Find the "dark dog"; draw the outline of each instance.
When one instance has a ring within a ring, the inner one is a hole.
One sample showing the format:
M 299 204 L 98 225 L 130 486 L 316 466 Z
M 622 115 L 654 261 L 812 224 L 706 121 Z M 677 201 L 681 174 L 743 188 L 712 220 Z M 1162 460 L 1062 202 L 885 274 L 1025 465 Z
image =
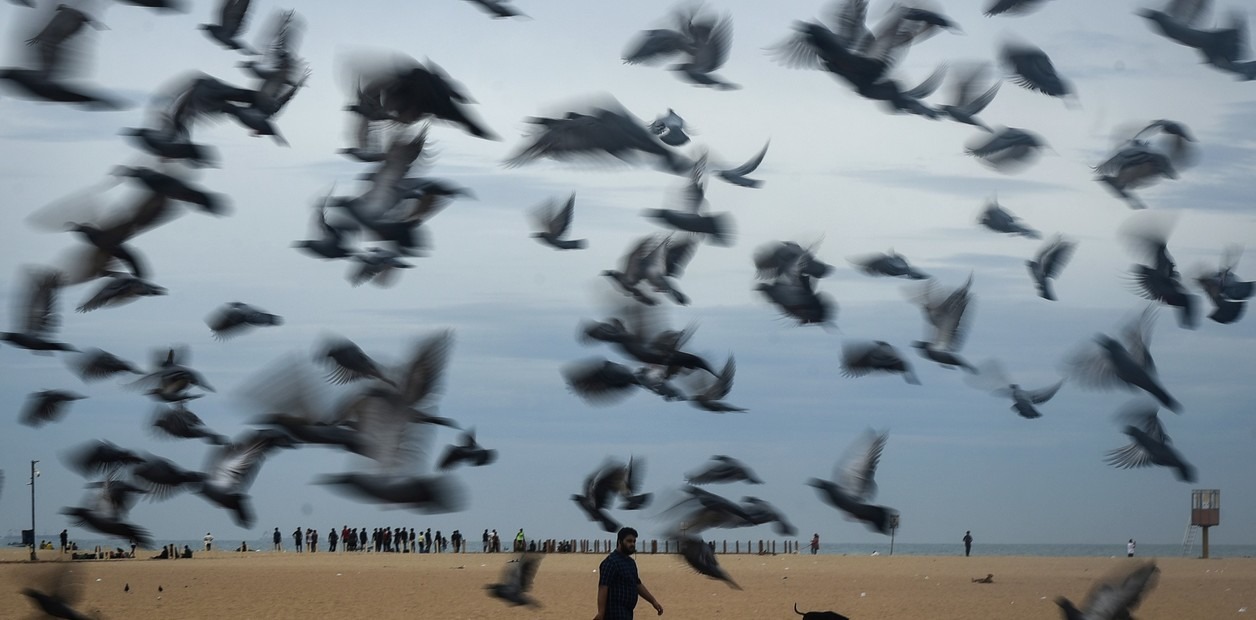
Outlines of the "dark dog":
M 832 611 L 812 611 L 804 613 L 799 611 L 795 602 L 794 609 L 796 614 L 803 616 L 803 620 L 849 620 L 847 617 Z

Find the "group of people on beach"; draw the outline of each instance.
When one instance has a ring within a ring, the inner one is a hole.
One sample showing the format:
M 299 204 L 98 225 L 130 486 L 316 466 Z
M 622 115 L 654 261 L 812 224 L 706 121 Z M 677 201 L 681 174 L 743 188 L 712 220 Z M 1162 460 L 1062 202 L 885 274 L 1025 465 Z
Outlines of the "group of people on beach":
M 464 551 L 465 539 L 459 530 L 455 530 L 446 538 L 439 529 L 434 534 L 430 528 L 420 533 L 415 528 L 393 527 L 375 527 L 368 533 L 367 528 L 350 528 L 345 524 L 341 529 L 331 528 L 326 535 L 327 552 L 361 552 L 436 553 L 447 552 L 451 546 L 454 553 Z M 318 552 L 319 533 L 316 529 L 298 527 L 291 534 L 293 549 L 297 552 Z M 284 551 L 283 541 L 284 537 L 277 526 L 272 533 L 273 551 Z

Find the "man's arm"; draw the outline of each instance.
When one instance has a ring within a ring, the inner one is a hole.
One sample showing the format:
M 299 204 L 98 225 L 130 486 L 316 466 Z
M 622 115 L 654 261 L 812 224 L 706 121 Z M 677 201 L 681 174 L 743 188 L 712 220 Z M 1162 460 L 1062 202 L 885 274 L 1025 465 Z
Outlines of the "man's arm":
M 639 596 L 643 598 L 653 606 L 659 616 L 663 615 L 663 608 L 661 605 L 644 584 L 639 582 L 638 587 Z
M 605 616 L 609 590 L 608 586 L 602 585 L 598 587 L 597 604 L 597 608 L 598 610 L 594 620 L 602 620 Z

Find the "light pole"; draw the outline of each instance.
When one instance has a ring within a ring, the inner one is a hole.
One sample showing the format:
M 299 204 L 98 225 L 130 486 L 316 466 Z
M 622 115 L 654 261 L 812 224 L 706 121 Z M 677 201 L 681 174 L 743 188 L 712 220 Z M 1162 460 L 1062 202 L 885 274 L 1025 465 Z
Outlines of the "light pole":
M 36 548 L 36 543 L 35 539 L 36 535 L 35 524 L 35 480 L 39 473 L 35 467 L 39 460 L 31 460 L 31 467 L 30 481 L 31 493 L 31 546 L 30 561 L 37 561 Z

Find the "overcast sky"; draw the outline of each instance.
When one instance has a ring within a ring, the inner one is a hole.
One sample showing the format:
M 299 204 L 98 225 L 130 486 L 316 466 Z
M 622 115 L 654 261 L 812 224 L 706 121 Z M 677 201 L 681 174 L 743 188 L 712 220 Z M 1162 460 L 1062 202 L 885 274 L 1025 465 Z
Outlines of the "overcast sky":
M 452 328 L 455 340 L 438 412 L 476 429 L 479 441 L 501 455 L 494 465 L 457 471 L 471 493 L 466 511 L 432 517 L 355 503 L 309 481 L 357 463 L 339 452 L 313 447 L 279 453 L 265 463 L 251 491 L 258 519 L 251 532 L 235 527 L 227 513 L 190 494 L 135 506 L 130 517 L 161 541 L 213 533 L 222 541 L 260 538 L 272 529 L 396 526 L 581 538 L 601 536 L 568 498 L 605 457 L 644 459 L 646 489 L 663 495 L 714 454 L 731 454 L 755 468 L 766 484 L 709 487 L 727 497 L 760 496 L 788 515 L 805 539 L 816 531 L 826 543 L 885 541 L 823 503 L 805 480 L 829 475 L 844 450 L 867 428 L 889 430 L 876 501 L 901 511 L 900 542 L 953 542 L 970 529 L 979 541 L 1009 543 L 1179 543 L 1193 487 L 1222 489 L 1222 521 L 1213 544 L 1256 544 L 1256 501 L 1250 476 L 1256 465 L 1256 322 L 1179 328 L 1171 312 L 1160 312 L 1152 341 L 1160 378 L 1184 406 L 1183 415 L 1160 414 L 1175 445 L 1199 470 L 1198 484 L 1179 483 L 1167 469 L 1116 470 L 1103 464 L 1104 453 L 1128 442 L 1112 416 L 1132 394 L 1089 392 L 1067 383 L 1036 420 L 1019 419 L 1006 402 L 965 385 L 960 374 L 913 356 L 924 323 L 900 281 L 867 277 L 850 268 L 848 257 L 894 249 L 949 288 L 973 273 L 975 304 L 965 355 L 976 362 L 997 358 L 1022 385 L 1039 388 L 1059 379 L 1061 360 L 1100 332 L 1114 333 L 1145 307 L 1126 277 L 1134 259 L 1116 232 L 1135 213 L 1092 179 L 1119 129 L 1165 117 L 1185 123 L 1199 140 L 1199 164 L 1140 194 L 1152 210 L 1178 214 L 1168 247 L 1184 276 L 1217 263 L 1228 244 L 1256 245 L 1251 189 L 1256 163 L 1256 88 L 1201 64 L 1195 53 L 1155 34 L 1133 11 L 1146 2 L 1059 0 L 1028 16 L 986 18 L 983 0 L 948 1 L 946 11 L 965 32 L 940 34 L 912 48 L 895 70 L 904 83 L 917 84 L 939 64 L 995 59 L 1000 42 L 1016 38 L 1042 47 L 1078 92 L 1073 106 L 1006 82 L 982 119 L 1039 133 L 1052 147 L 1033 165 L 1013 175 L 988 170 L 963 152 L 978 130 L 955 123 L 887 113 L 825 72 L 785 68 L 763 51 L 790 35 L 792 22 L 820 16 L 829 4 L 813 1 L 717 1 L 707 6 L 734 16 L 733 48 L 720 74 L 743 88 L 725 92 L 686 85 L 664 68 L 623 64 L 620 56 L 639 30 L 666 26 L 671 2 L 516 1 L 530 20 L 495 20 L 459 0 L 334 2 L 307 0 L 297 7 L 307 26 L 300 50 L 314 73 L 277 122 L 290 147 L 254 137 L 231 120 L 197 127 L 195 139 L 219 147 L 223 166 L 200 174 L 198 183 L 230 197 L 232 214 L 218 219 L 193 212 L 134 240 L 168 295 L 80 315 L 73 310 L 97 284 L 70 287 L 61 294 L 62 339 L 146 364 L 163 346 L 188 345 L 192 364 L 218 389 L 189 406 L 218 432 L 238 436 L 254 413 L 239 391 L 252 375 L 292 353 L 308 356 L 321 334 L 344 334 L 382 362 L 400 363 L 416 338 Z M 692 305 L 665 309 L 672 326 L 700 325 L 688 348 L 717 362 L 734 353 L 738 373 L 729 401 L 750 411 L 718 416 L 641 392 L 614 406 L 591 407 L 566 390 L 559 369 L 571 360 L 618 353 L 577 343 L 578 321 L 605 318 L 608 286 L 598 272 L 615 267 L 637 237 L 663 231 L 640 212 L 673 204 L 685 179 L 645 168 L 573 166 L 543 161 L 512 169 L 501 165 L 522 143 L 529 115 L 563 115 L 573 103 L 608 92 L 645 123 L 672 108 L 692 125 L 694 141 L 722 163 L 739 164 L 771 139 L 757 190 L 709 182 L 711 210 L 732 213 L 738 234 L 730 248 L 703 244 L 680 282 Z M 234 65 L 242 57 L 217 46 L 196 29 L 217 3 L 202 2 L 189 14 L 166 14 L 121 4 L 97 12 L 109 29 L 91 33 L 91 79 L 137 104 L 125 112 L 97 112 L 0 96 L 0 324 L 11 331 L 25 265 L 51 264 L 77 239 L 31 226 L 29 215 L 75 192 L 100 187 L 115 164 L 151 162 L 117 133 L 150 122 L 148 97 L 191 70 L 245 87 L 254 82 Z M 483 141 L 442 123 L 431 130 L 438 156 L 425 173 L 467 186 L 477 199 L 461 199 L 430 221 L 431 250 L 391 288 L 348 285 L 343 262 L 322 262 L 292 250 L 293 240 L 310 238 L 310 206 L 331 188 L 348 195 L 366 187 L 354 177 L 370 168 L 335 153 L 350 140 L 344 57 L 366 49 L 434 60 L 478 102 L 473 108 L 502 141 Z M 6 345 L 0 348 L 1 535 L 29 527 L 28 461 L 40 459 L 37 510 L 40 534 L 68 527 L 58 510 L 82 500 L 84 481 L 61 463 L 60 453 L 95 437 L 201 468 L 206 444 L 157 440 L 145 429 L 155 404 L 115 380 L 85 385 L 65 367 L 65 355 L 40 357 Z M 840 305 L 833 329 L 791 324 L 754 291 L 754 248 L 776 239 L 818 244 L 816 254 L 838 268 L 818 286 Z M 1024 267 L 1040 242 L 998 235 L 975 224 L 979 208 L 996 193 L 1001 204 L 1044 233 L 1064 232 L 1080 246 L 1056 284 L 1058 302 L 1038 299 Z M 842 378 L 839 363 L 843 339 L 885 339 L 911 355 L 922 386 L 891 376 Z M 530 240 L 529 208 L 577 192 L 573 237 L 589 239 L 587 250 L 559 253 Z M 217 305 L 237 299 L 284 316 L 285 324 L 215 342 L 203 320 Z M 29 392 L 53 387 L 86 394 L 61 421 L 35 430 L 16 421 Z M 8 40 L 3 65 L 22 63 L 17 37 L 31 10 L 5 3 L 0 9 Z M 656 505 L 641 513 L 612 513 L 648 538 L 661 534 Z M 252 42 L 279 3 L 257 0 L 246 37 Z M 717 539 L 776 538 L 762 527 L 708 534 Z M 121 185 L 99 195 L 102 204 L 124 205 L 133 192 Z M 1237 273 L 1256 279 L 1251 246 Z M 432 450 L 457 439 L 443 429 Z M 949 83 L 928 101 L 946 101 Z

